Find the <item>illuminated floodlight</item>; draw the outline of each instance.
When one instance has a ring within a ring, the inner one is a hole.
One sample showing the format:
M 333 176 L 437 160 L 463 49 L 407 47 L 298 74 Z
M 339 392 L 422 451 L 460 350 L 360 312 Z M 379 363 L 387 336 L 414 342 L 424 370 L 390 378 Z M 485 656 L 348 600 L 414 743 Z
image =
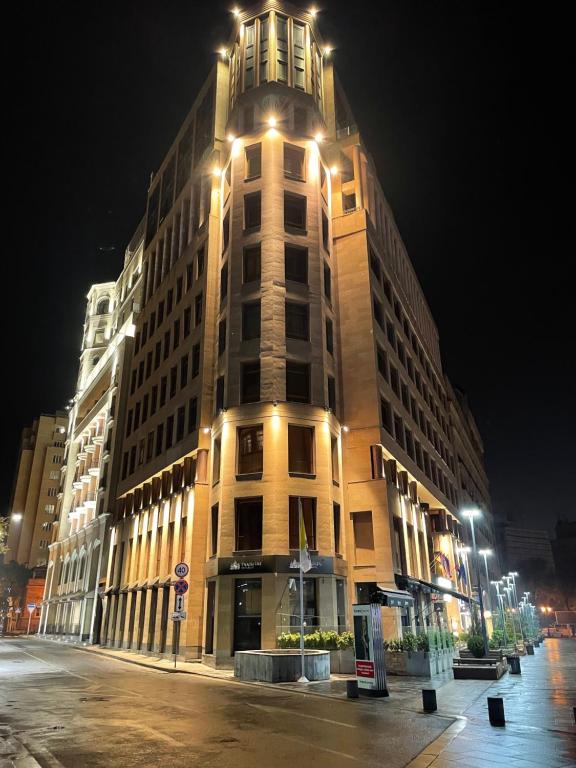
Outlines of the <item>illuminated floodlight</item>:
M 11 520 L 14 522 L 20 522 L 22 519 L 23 515 L 20 513 L 13 513 L 11 516 Z
M 270 128 L 275 128 L 277 125 L 277 119 L 273 116 L 272 116 L 268 118 L 268 121 L 267 121 Z

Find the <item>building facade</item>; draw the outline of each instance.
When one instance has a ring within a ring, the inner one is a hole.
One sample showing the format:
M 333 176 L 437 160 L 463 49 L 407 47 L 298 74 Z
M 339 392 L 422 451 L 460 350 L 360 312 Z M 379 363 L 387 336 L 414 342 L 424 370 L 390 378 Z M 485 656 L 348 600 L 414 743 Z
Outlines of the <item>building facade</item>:
M 142 310 L 135 319 L 135 339 L 119 465 L 118 503 L 113 513 L 104 601 L 103 644 L 159 654 L 177 652 L 216 665 L 229 665 L 236 650 L 276 646 L 278 635 L 299 626 L 298 521 L 301 508 L 314 564 L 303 583 L 306 630 L 319 627 L 341 631 L 350 627 L 352 603 L 380 597 L 386 638 L 437 627 L 458 631 L 469 626 L 470 579 L 466 536 L 459 514 L 464 479 L 460 464 L 473 467 L 489 505 L 481 454 L 469 440 L 470 427 L 442 371 L 438 332 L 331 61 L 312 14 L 271 0 L 237 14 L 233 33 L 149 187 L 142 261 Z M 174 636 L 174 566 L 182 561 L 191 568 L 177 647 Z
M 48 548 L 51 541 L 57 503 L 57 498 L 67 430 L 67 413 L 58 411 L 55 415 L 43 414 L 29 427 L 23 430 L 16 475 L 10 505 L 10 519 L 7 543 L 8 550 L 4 557 L 6 562 L 15 561 L 29 568 L 46 567 L 48 560 Z
M 59 488 L 57 518 L 50 553 L 40 627 L 41 634 L 99 642 L 108 550 L 110 511 L 115 502 L 118 468 L 117 456 L 123 429 L 124 407 L 128 387 L 127 378 L 133 349 L 134 319 L 140 309 L 143 230 L 141 226 L 126 251 L 124 269 L 118 281 L 93 285 L 88 294 L 76 392 L 69 411 L 68 432 Z

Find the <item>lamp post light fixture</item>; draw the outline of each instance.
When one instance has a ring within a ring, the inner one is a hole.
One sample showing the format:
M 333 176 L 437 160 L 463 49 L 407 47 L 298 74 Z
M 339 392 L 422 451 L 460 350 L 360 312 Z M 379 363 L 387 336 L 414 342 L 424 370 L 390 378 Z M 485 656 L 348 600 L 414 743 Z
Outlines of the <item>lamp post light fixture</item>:
M 485 572 L 487 589 L 488 601 L 488 609 L 492 610 L 491 596 L 490 595 L 489 586 L 490 582 L 489 577 L 487 562 L 487 558 L 493 554 L 493 550 L 488 548 L 478 550 L 478 554 L 482 556 L 484 560 Z
M 469 519 L 471 528 L 472 540 L 472 547 L 476 565 L 476 577 L 478 588 L 478 597 L 481 619 L 481 628 L 484 647 L 484 655 L 488 656 L 488 643 L 485 619 L 482 592 L 482 587 L 480 577 L 480 573 L 478 553 L 476 546 L 474 522 L 475 518 L 480 516 L 481 514 L 479 510 L 475 508 L 464 510 L 463 514 Z
M 519 611 L 519 607 L 517 595 L 516 584 L 515 578 L 519 576 L 519 573 L 515 571 L 510 571 L 508 575 L 512 582 L 512 592 L 517 611 Z M 520 628 L 520 633 L 522 641 L 524 641 L 524 631 L 523 631 L 521 618 L 520 615 L 518 616 Z

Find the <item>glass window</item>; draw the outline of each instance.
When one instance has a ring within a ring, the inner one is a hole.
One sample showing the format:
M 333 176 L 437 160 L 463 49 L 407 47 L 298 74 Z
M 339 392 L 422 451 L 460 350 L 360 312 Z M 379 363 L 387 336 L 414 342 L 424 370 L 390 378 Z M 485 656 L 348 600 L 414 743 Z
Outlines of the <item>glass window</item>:
M 254 86 L 254 68 L 255 46 L 255 22 L 253 22 L 245 27 L 245 56 L 244 79 L 244 88 L 248 89 Z
M 259 80 L 261 84 L 267 82 L 268 78 L 268 63 L 269 47 L 268 43 L 269 39 L 269 22 L 267 17 L 260 19 L 260 34 L 259 57 L 260 61 L 259 72 Z
M 246 147 L 245 153 L 245 165 L 246 179 L 251 179 L 259 177 L 261 174 L 261 144 L 259 143 Z
M 285 279 L 300 283 L 307 284 L 308 280 L 308 248 L 300 247 L 289 244 L 285 244 Z
M 310 403 L 310 364 L 300 363 L 286 361 L 286 401 Z
M 219 321 L 218 332 L 218 354 L 219 356 L 223 354 L 226 348 L 226 319 Z
M 256 361 L 242 364 L 241 369 L 241 402 L 244 403 L 258 402 L 260 399 L 260 361 Z
M 210 540 L 211 544 L 210 555 L 213 556 L 217 554 L 218 529 L 219 515 L 219 504 L 214 504 L 211 509 L 211 536 Z
M 391 434 L 393 434 L 392 410 L 389 402 L 383 398 L 381 398 L 381 416 L 382 424 L 387 431 Z
M 372 513 L 369 511 L 365 512 L 357 512 L 352 514 L 356 559 L 356 565 L 370 565 L 374 564 L 374 541 L 372 519 Z
M 316 498 L 289 496 L 289 549 L 299 549 L 299 500 L 301 501 L 302 511 L 306 533 L 307 542 L 309 550 L 316 550 Z
M 325 324 L 326 334 L 326 348 L 329 353 L 333 355 L 333 324 L 332 319 L 326 318 Z
M 333 503 L 333 525 L 334 531 L 335 553 L 340 555 L 341 551 L 341 526 L 340 505 L 336 503 Z
M 242 340 L 248 340 L 260 338 L 261 326 L 261 320 L 260 301 L 255 302 L 245 303 L 242 306 Z
M 302 180 L 304 179 L 305 156 L 305 152 L 304 148 L 292 144 L 284 143 L 284 173 L 286 177 Z
M 213 448 L 212 481 L 214 485 L 219 482 L 220 478 L 221 456 L 221 438 L 214 439 Z
M 218 377 L 216 384 L 216 412 L 218 412 L 224 408 L 224 377 Z
M 261 272 L 261 245 L 257 245 L 244 248 L 243 257 L 243 282 L 247 283 L 260 280 Z
M 262 473 L 263 469 L 263 425 L 239 428 L 237 432 L 238 440 L 237 475 L 249 474 Z
M 222 302 L 226 300 L 228 289 L 228 261 L 221 267 L 220 278 L 220 301 Z
M 284 192 L 284 220 L 285 228 L 289 228 L 306 231 L 306 197 L 288 192 Z
M 328 401 L 328 406 L 334 413 L 336 410 L 336 389 L 335 380 L 333 376 L 328 376 L 327 379 Z
M 318 593 L 317 589 L 318 581 L 316 578 L 303 578 L 303 608 L 304 618 L 307 628 L 314 630 L 319 624 Z M 300 623 L 300 584 L 299 579 L 295 579 L 294 589 L 288 591 L 289 597 L 290 625 L 293 631 L 299 631 Z
M 314 428 L 292 425 L 288 425 L 288 468 L 290 473 L 314 475 Z
M 277 68 L 277 77 L 278 81 L 286 83 L 288 79 L 288 24 L 286 18 L 278 15 L 276 21 L 276 28 Z
M 294 22 L 292 30 L 293 36 L 293 61 L 294 83 L 294 87 L 305 90 L 305 51 L 304 47 L 305 43 L 305 30 L 303 25 Z
M 285 301 L 285 317 L 286 337 L 292 339 L 309 340 L 309 304 Z
M 263 506 L 262 497 L 256 498 L 235 499 L 235 551 L 246 551 L 261 550 L 262 546 L 262 520 Z
M 327 300 L 330 302 L 332 297 L 331 286 L 331 272 L 330 268 L 328 264 L 324 263 L 324 294 Z
M 261 193 L 259 192 L 244 195 L 244 229 L 251 229 L 260 227 L 261 221 Z
M 223 223 L 223 239 L 222 252 L 225 253 L 228 247 L 230 238 L 230 211 L 228 210 L 224 218 Z

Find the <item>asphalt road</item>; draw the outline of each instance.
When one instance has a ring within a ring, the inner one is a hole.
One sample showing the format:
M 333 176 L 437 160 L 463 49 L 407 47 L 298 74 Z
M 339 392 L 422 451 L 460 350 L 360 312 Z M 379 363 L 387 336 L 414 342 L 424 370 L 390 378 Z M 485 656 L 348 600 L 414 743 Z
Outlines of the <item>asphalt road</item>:
M 394 768 L 404 766 L 453 722 L 452 718 L 418 713 L 389 704 L 389 700 L 370 701 L 334 699 L 209 678 L 151 670 L 70 647 L 32 639 L 1 639 L 0 644 L 0 768 L 14 765 L 8 756 L 18 747 L 37 760 L 21 763 L 49 768 L 83 768 L 180 767 L 281 768 L 379 766 Z

